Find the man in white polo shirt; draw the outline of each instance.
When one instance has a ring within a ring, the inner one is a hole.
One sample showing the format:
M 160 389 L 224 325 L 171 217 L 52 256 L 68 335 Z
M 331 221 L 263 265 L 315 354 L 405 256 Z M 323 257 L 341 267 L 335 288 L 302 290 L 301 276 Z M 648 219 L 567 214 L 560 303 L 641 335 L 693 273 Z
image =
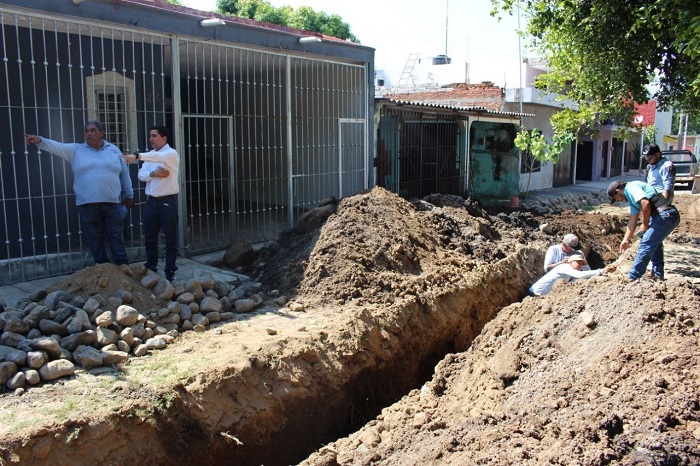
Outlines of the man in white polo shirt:
M 147 202 L 144 219 L 144 230 L 146 258 L 145 267 L 157 273 L 158 257 L 158 239 L 161 229 L 164 233 L 166 250 L 164 271 L 167 279 L 173 282 L 176 269 L 176 260 L 178 249 L 178 201 L 180 156 L 168 143 L 171 134 L 165 126 L 154 126 L 149 129 L 149 141 L 152 148 L 150 152 L 124 155 L 127 163 L 136 160 L 143 160 L 144 162 L 138 173 L 139 180 L 145 182 Z
M 544 271 L 547 272 L 551 271 L 556 266 L 567 263 L 569 258 L 572 254 L 579 253 L 584 257 L 584 265 L 588 265 L 585 256 L 581 250 L 577 249 L 579 245 L 579 241 L 576 235 L 569 233 L 564 236 L 561 243 L 556 245 L 550 246 L 546 252 L 544 263 Z

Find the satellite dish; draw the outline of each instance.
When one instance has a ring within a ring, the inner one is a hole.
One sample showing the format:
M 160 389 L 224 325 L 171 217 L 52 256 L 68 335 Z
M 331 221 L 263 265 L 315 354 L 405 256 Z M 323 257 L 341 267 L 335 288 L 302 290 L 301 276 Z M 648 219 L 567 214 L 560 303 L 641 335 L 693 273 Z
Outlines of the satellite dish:
M 644 119 L 645 118 L 641 115 L 636 115 L 634 118 L 634 124 L 638 125 L 642 123 Z

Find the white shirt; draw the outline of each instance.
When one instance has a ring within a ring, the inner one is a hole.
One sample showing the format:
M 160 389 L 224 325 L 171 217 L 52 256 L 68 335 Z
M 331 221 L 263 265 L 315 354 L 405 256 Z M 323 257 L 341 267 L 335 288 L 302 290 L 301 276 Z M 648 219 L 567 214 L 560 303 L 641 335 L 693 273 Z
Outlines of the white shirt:
M 544 272 L 548 272 L 547 267 L 549 265 L 557 263 L 562 261 L 566 258 L 576 253 L 583 254 L 581 250 L 574 249 L 571 254 L 567 254 L 563 249 L 561 244 L 557 244 L 549 247 L 546 253 L 544 261 Z
M 585 265 L 582 270 L 576 270 L 569 263 L 559 265 L 554 268 L 543 276 L 529 288 L 530 292 L 535 295 L 540 296 L 548 294 L 552 289 L 557 280 L 562 279 L 568 282 L 580 278 L 589 278 L 595 276 L 602 275 L 602 269 L 591 270 L 589 266 Z
M 161 149 L 139 154 L 139 159 L 145 161 L 137 174 L 140 181 L 146 182 L 145 194 L 149 196 L 160 197 L 179 193 L 179 172 L 180 158 L 176 150 L 172 149 L 167 143 Z M 168 177 L 164 178 L 159 178 L 151 177 L 150 173 L 159 168 L 166 168 L 170 173 Z

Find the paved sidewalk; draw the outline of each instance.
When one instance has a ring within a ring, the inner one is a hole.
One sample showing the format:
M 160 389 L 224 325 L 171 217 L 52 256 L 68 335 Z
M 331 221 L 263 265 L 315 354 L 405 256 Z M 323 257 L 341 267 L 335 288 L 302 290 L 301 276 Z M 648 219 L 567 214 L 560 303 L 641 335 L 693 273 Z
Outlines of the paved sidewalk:
M 217 280 L 228 281 L 236 277 L 241 278 L 242 276 L 231 271 L 207 265 L 212 259 L 219 259 L 223 257 L 224 251 L 188 258 L 178 258 L 177 263 L 179 269 L 176 274 L 177 279 L 185 280 L 199 276 L 203 273 L 207 273 Z M 12 285 L 0 286 L 0 298 L 9 306 L 16 306 L 18 302 L 25 300 L 28 295 L 37 290 L 48 288 L 67 276 L 59 276 L 23 282 L 17 283 Z M 611 179 L 606 179 L 598 182 L 579 181 L 574 185 L 530 191 L 529 198 L 539 197 L 545 199 L 553 199 L 568 194 L 587 194 L 593 192 L 606 191 Z M 637 180 L 643 180 L 641 176 L 623 176 L 612 179 L 622 179 L 626 181 Z

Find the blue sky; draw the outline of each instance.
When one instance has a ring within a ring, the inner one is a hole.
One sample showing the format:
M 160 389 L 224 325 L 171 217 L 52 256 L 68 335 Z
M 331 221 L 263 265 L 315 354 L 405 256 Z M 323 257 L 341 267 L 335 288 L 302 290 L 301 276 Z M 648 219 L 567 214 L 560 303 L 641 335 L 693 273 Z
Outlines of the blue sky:
M 331 0 L 267 0 L 274 6 L 309 6 L 318 11 L 339 15 L 351 26 L 351 30 L 362 44 L 375 48 L 375 68 L 385 70 L 394 80 L 398 79 L 411 53 L 418 53 L 421 59 L 447 53 L 453 60 L 453 67 L 460 78 L 464 77 L 464 62 L 469 62 L 469 82 L 491 81 L 500 86 L 519 87 L 519 56 L 517 28 L 517 17 L 505 17 L 500 21 L 490 16 L 491 0 L 353 0 L 349 1 Z M 216 0 L 181 0 L 183 4 L 189 7 L 210 11 L 215 8 Z

